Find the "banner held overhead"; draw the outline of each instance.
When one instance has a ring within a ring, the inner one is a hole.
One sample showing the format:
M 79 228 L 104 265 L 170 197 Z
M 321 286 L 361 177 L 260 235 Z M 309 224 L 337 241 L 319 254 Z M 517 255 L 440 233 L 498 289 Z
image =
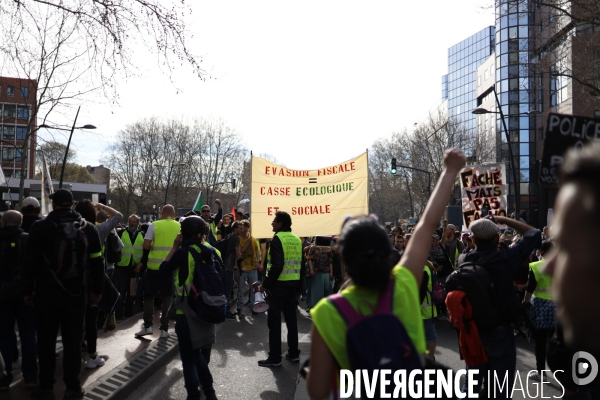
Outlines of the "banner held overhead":
M 251 215 L 253 236 L 259 238 L 273 237 L 271 224 L 277 211 L 286 211 L 292 218 L 292 232 L 301 237 L 319 235 L 330 235 L 339 234 L 345 215 L 368 214 L 368 161 L 367 152 L 353 159 L 336 165 L 313 170 L 292 170 L 270 162 L 262 158 L 252 156 L 252 210 Z

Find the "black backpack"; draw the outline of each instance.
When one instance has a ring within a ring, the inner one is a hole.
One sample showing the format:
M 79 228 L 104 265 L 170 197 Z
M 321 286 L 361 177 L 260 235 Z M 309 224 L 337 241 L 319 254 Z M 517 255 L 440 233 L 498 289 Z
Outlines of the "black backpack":
M 22 277 L 23 254 L 24 242 L 28 234 L 22 234 L 11 240 L 4 240 L 0 242 L 0 268 L 3 270 L 1 276 L 10 277 L 6 279 L 0 279 L 0 304 L 10 305 L 22 303 L 25 293 Z
M 54 233 L 52 236 L 52 245 L 50 254 L 43 253 L 42 256 L 47 264 L 54 279 L 60 287 L 72 296 L 80 296 L 87 284 L 86 276 L 87 272 L 86 266 L 87 258 L 88 240 L 84 232 L 87 222 L 83 219 L 80 221 L 71 221 L 58 223 L 48 220 L 54 227 Z M 68 280 L 72 281 L 76 279 L 80 281 L 81 292 L 77 293 L 72 293 L 65 288 L 63 282 Z
M 471 304 L 473 311 L 473 319 L 480 331 L 487 331 L 502 325 L 504 321 L 502 319 L 498 304 L 499 300 L 496 295 L 495 285 L 486 267 L 489 260 L 494 256 L 495 252 L 490 252 L 476 262 L 464 262 L 464 254 L 459 259 L 457 269 L 449 275 L 446 281 L 446 289 L 448 293 L 452 291 L 459 290 L 465 292 L 467 298 Z
M 235 234 L 231 232 L 228 236 L 220 240 L 215 242 L 212 246 L 217 249 L 221 254 L 222 261 L 225 262 L 230 252 L 234 250 L 232 245 L 231 244 L 232 239 Z
M 122 246 L 119 242 L 122 240 L 118 236 L 114 231 L 110 231 L 107 237 L 105 245 L 105 251 L 106 263 L 111 264 L 120 262 L 122 258 Z

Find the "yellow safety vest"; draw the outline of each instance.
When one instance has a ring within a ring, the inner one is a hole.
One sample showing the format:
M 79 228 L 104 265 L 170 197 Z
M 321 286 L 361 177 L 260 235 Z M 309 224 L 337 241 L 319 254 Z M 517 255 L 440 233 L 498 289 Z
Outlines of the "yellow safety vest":
M 117 267 L 122 267 L 137 266 L 140 262 L 142 257 L 143 251 L 143 243 L 144 239 L 141 231 L 139 229 L 134 233 L 135 235 L 134 243 L 132 245 L 131 239 L 129 234 L 129 230 L 123 231 L 121 239 L 124 245 L 122 252 L 122 256 L 121 261 L 117 262 Z
M 210 230 L 214 240 L 217 240 L 218 230 L 218 229 L 214 221 L 214 219 L 211 223 L 210 221 L 209 228 Z
M 537 284 L 535 289 L 533 293 L 534 296 L 543 299 L 553 301 L 551 290 L 552 284 L 552 277 L 548 275 L 544 274 L 540 271 L 540 268 L 544 263 L 543 259 L 542 261 L 534 262 L 529 264 L 531 269 L 534 274 Z
M 287 281 L 300 280 L 302 253 L 302 243 L 299 237 L 291 232 L 278 232 L 274 235 L 279 238 L 282 244 L 284 256 L 284 264 L 283 269 L 278 279 L 280 281 Z M 271 247 L 268 254 L 267 275 L 271 267 Z
M 433 287 L 432 277 L 432 273 L 427 265 L 426 267 L 425 265 L 424 270 L 427 274 L 427 280 L 428 278 L 427 286 L 427 290 L 425 298 L 421 306 L 421 313 L 423 320 L 430 319 L 437 316 L 437 310 L 432 301 L 431 294 Z
M 173 245 L 174 240 L 180 231 L 180 223 L 171 219 L 165 219 L 154 222 L 154 241 L 148 257 L 147 268 L 153 270 L 158 270 L 162 262 L 167 256 Z
M 397 264 L 392 272 L 395 282 L 393 306 L 393 312 L 402 322 L 418 353 L 418 354 L 426 354 L 426 345 L 423 320 L 419 311 L 419 289 L 415 278 L 411 271 Z M 322 298 L 310 311 L 314 324 L 338 363 L 341 369 L 350 369 L 350 363 L 346 346 L 346 340 L 347 324 L 333 303 L 326 298 Z M 363 317 L 372 314 L 380 294 L 375 290 L 360 287 L 352 285 L 340 292 Z
M 174 292 L 175 296 L 180 297 L 185 297 L 190 292 L 194 274 L 195 270 L 195 261 L 193 257 L 191 252 L 188 252 L 188 274 L 185 280 L 182 285 L 179 279 L 179 268 L 175 271 L 174 276 Z M 201 253 L 201 249 L 196 245 L 190 246 L 200 253 Z M 184 314 L 182 310 L 178 307 L 176 310 L 176 314 Z

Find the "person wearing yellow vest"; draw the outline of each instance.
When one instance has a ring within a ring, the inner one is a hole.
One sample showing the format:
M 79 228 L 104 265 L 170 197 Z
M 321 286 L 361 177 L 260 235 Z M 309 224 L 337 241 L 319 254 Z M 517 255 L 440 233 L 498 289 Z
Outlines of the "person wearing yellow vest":
M 220 199 L 216 199 L 214 203 L 218 205 L 218 211 L 216 215 L 211 215 L 211 210 L 209 205 L 203 205 L 201 209 L 200 217 L 209 224 L 209 231 L 207 234 L 207 240 L 212 246 L 217 241 L 218 229 L 218 225 L 222 218 L 222 214 L 223 212 L 222 207 L 222 203 Z
M 437 339 L 437 335 L 435 327 L 434 320 L 437 316 L 437 308 L 436 308 L 432 298 L 434 266 L 429 260 L 424 267 L 423 278 L 420 288 L 421 307 L 421 311 L 424 327 L 428 358 L 435 360 L 435 352 Z
M 556 326 L 556 308 L 551 291 L 552 285 L 552 277 L 546 274 L 541 271 L 545 263 L 544 258 L 552 248 L 552 242 L 548 241 L 544 241 L 541 246 L 540 253 L 540 261 L 534 262 L 529 264 L 530 268 L 526 290 L 523 303 L 530 304 L 529 313 L 529 319 L 535 342 L 536 368 L 537 372 L 530 375 L 532 379 L 539 380 L 541 376 L 541 371 L 545 369 L 546 363 L 546 352 L 548 342 L 554 333 Z
M 141 261 L 143 250 L 144 233 L 139 229 L 140 217 L 134 214 L 128 217 L 128 225 L 126 229 L 119 232 L 119 235 L 123 243 L 122 256 L 121 260 L 116 264 L 113 278 L 116 288 L 121 295 L 118 300 L 115 309 L 115 316 L 117 320 L 134 315 L 132 311 L 134 297 L 132 289 L 132 279 L 135 283 L 135 275 L 134 270 Z
M 190 216 L 183 219 L 181 223 L 181 231 L 172 242 L 171 247 L 159 268 L 162 278 L 174 284 L 175 301 L 170 312 L 175 314 L 175 328 L 183 370 L 184 383 L 188 399 L 200 399 L 200 386 L 207 400 L 217 400 L 213 384 L 213 378 L 208 366 L 211 354 L 211 347 L 215 343 L 216 335 L 215 324 L 205 322 L 198 319 L 185 300 L 191 289 L 195 268 L 200 268 L 190 252 L 195 250 L 199 255 L 199 260 L 208 268 L 214 261 L 213 249 L 203 242 L 203 238 L 208 232 L 205 222 L 199 216 Z
M 287 337 L 288 351 L 285 358 L 292 362 L 299 362 L 298 334 L 296 310 L 301 293 L 304 276 L 301 270 L 302 256 L 302 243 L 299 237 L 292 233 L 292 221 L 290 215 L 284 211 L 277 211 L 272 226 L 275 233 L 269 248 L 266 276 L 263 281 L 263 287 L 267 290 L 269 307 L 267 320 L 269 331 L 269 353 L 267 359 L 258 361 L 258 366 L 269 367 L 277 367 L 282 365 L 281 335 L 281 313 L 283 313 L 288 333 Z
M 149 228 L 144 238 L 142 259 L 135 272 L 140 272 L 145 269 L 142 278 L 143 282 L 144 312 L 144 322 L 140 331 L 135 334 L 135 337 L 139 337 L 153 334 L 153 323 L 154 305 L 153 298 L 156 296 L 162 296 L 162 312 L 160 320 L 160 338 L 167 338 L 170 336 L 168 332 L 168 326 L 169 320 L 167 314 L 171 299 L 172 285 L 172 280 L 161 277 L 158 270 L 162 262 L 168 254 L 175 239 L 179 233 L 180 229 L 180 223 L 174 220 L 175 212 L 173 205 L 164 205 L 161 211 L 161 219 L 153 223 Z
M 444 159 L 445 167 L 429 200 L 424 213 L 412 236 L 398 265 L 393 266 L 390 257 L 392 249 L 386 232 L 370 217 L 362 217 L 351 219 L 345 223 L 337 242 L 341 263 L 353 283 L 340 293 L 353 309 L 364 316 L 372 314 L 382 293 L 389 293 L 389 285 L 393 284 L 392 312 L 402 323 L 423 366 L 424 365 L 426 348 L 424 330 L 420 307 L 419 289 L 423 276 L 423 269 L 429 253 L 431 238 L 431 232 L 435 230 L 448 202 L 457 174 L 466 163 L 465 155 L 458 149 L 447 150 Z M 307 387 L 310 397 L 314 399 L 326 398 L 339 389 L 331 382 L 340 369 L 350 369 L 351 367 L 346 341 L 347 324 L 333 302 L 328 298 L 324 298 L 311 311 L 313 326 L 311 332 L 310 369 L 307 379 Z M 377 336 L 386 332 L 373 332 Z

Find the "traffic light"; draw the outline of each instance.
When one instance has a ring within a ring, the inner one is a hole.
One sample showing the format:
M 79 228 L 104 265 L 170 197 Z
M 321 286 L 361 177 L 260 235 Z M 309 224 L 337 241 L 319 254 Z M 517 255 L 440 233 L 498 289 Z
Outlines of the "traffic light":
M 394 176 L 397 172 L 396 158 L 392 158 L 391 165 L 391 172 Z
M 231 181 L 232 189 L 235 189 L 236 185 L 236 179 L 234 178 L 233 177 Z

